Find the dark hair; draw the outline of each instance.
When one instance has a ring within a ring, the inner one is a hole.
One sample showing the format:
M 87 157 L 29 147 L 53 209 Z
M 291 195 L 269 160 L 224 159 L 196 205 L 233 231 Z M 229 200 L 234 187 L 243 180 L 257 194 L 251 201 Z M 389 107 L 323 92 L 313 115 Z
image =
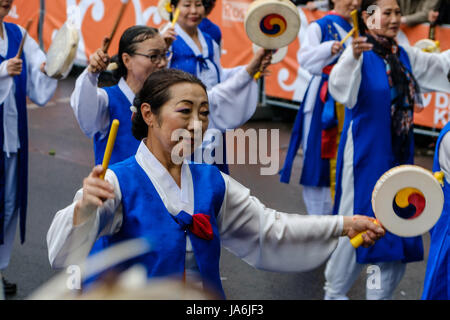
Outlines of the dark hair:
M 328 0 L 329 9 L 331 10 L 334 9 L 334 4 L 332 0 Z
M 148 136 L 148 127 L 142 116 L 141 109 L 141 105 L 144 103 L 148 103 L 151 107 L 151 112 L 156 115 L 158 115 L 162 106 L 171 99 L 170 91 L 170 87 L 176 84 L 186 82 L 200 85 L 206 92 L 206 87 L 198 78 L 193 75 L 177 69 L 161 69 L 151 74 L 146 80 L 142 88 L 135 97 L 133 105 L 136 107 L 137 111 L 132 120 L 132 134 L 136 139 L 141 140 Z
M 205 15 L 208 16 L 214 8 L 216 3 L 216 0 L 203 0 L 203 4 L 205 8 Z
M 113 73 L 114 78 L 118 80 L 122 77 L 127 77 L 127 70 L 123 62 L 122 57 L 123 53 L 127 53 L 132 56 L 136 50 L 137 44 L 151 38 L 153 38 L 159 34 L 158 29 L 152 27 L 142 26 L 133 26 L 125 30 L 120 39 L 119 46 L 119 50 L 117 55 L 112 57 L 111 61 L 117 63 L 118 67 Z

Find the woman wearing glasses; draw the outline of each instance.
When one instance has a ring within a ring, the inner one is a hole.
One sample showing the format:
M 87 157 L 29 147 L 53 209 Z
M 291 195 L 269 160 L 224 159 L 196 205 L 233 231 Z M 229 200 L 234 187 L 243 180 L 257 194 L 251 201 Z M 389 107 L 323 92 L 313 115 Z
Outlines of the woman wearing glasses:
M 167 50 L 167 45 L 164 39 L 155 28 L 144 26 L 134 26 L 126 29 L 120 39 L 118 55 L 115 59 L 119 68 L 114 72 L 115 79 L 120 79 L 117 85 L 109 87 L 98 88 L 98 78 L 100 72 L 106 70 L 111 58 L 99 48 L 91 57 L 88 68 L 77 79 L 74 91 L 71 97 L 71 104 L 78 122 L 83 132 L 94 141 L 95 164 L 101 164 L 108 136 L 113 119 L 118 119 L 120 123 L 115 145 L 110 162 L 112 164 L 124 160 L 136 153 L 139 143 L 131 134 L 131 121 L 132 113 L 130 109 L 136 94 L 142 87 L 147 77 L 155 71 L 166 68 L 171 55 Z M 237 127 L 235 117 L 226 116 L 220 110 L 234 108 L 237 100 L 244 101 L 248 106 L 247 99 L 254 89 L 250 76 L 241 76 L 208 90 L 208 96 L 210 103 L 210 127 L 223 131 L 231 127 Z M 243 117 L 251 117 L 246 114 L 255 112 L 253 107 L 253 111 L 245 111 Z M 251 68 L 259 68 L 258 65 Z
M 120 124 L 115 146 L 109 163 L 115 163 L 123 160 L 134 154 L 140 143 L 131 135 L 131 119 L 132 113 L 130 109 L 136 93 L 140 90 L 145 80 L 151 73 L 167 66 L 166 45 L 164 40 L 159 34 L 157 29 L 144 26 L 133 26 L 125 31 L 120 40 L 117 58 L 118 69 L 114 70 L 114 77 L 119 80 L 116 86 L 98 88 L 98 80 L 100 72 L 106 70 L 111 58 L 99 48 L 90 58 L 89 65 L 77 79 L 71 98 L 71 105 L 81 129 L 86 135 L 94 140 L 95 163 L 101 165 L 112 121 L 118 119 Z

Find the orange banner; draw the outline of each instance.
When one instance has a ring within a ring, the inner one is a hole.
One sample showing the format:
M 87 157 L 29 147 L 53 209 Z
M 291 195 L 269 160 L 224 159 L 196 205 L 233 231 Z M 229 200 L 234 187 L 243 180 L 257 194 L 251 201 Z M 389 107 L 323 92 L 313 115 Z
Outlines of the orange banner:
M 89 57 L 93 52 L 102 46 L 103 38 L 110 34 L 122 4 L 121 0 L 47 0 L 45 4 L 45 18 L 43 22 L 43 47 L 47 50 L 55 33 L 69 17 L 76 22 L 80 32 L 80 40 L 76 63 L 80 65 L 86 65 Z M 299 65 L 297 56 L 303 39 L 306 34 L 307 27 L 310 23 L 326 14 L 322 11 L 311 11 L 298 7 L 302 25 L 297 39 L 289 45 L 287 55 L 283 61 L 270 67 L 271 75 L 265 79 L 265 92 L 267 96 L 290 100 L 298 102 L 302 100 L 311 75 Z M 244 27 L 244 20 L 247 9 L 252 0 L 223 0 L 217 2 L 215 7 L 209 18 L 220 26 L 223 35 L 222 44 L 222 66 L 227 68 L 245 64 L 249 62 L 253 54 L 252 45 L 246 34 Z M 110 55 L 117 53 L 119 39 L 124 30 L 133 25 L 146 25 L 158 27 L 167 22 L 162 20 L 157 10 L 158 0 L 130 0 L 109 50 Z M 427 108 L 421 113 L 414 117 L 417 124 L 433 128 L 442 128 L 449 120 L 450 95 L 446 93 L 424 94 L 424 103 Z M 39 13 L 39 0 L 15 0 L 13 7 L 6 21 L 10 21 L 24 26 L 30 17 L 36 17 L 30 35 L 37 40 L 37 20 Z M 420 25 L 412 28 L 403 27 L 399 35 L 399 43 L 414 45 L 418 40 L 428 37 L 428 25 Z M 450 49 L 450 26 L 443 26 L 436 29 L 436 37 L 441 43 L 441 50 Z
M 32 19 L 33 21 L 30 28 L 29 33 L 38 43 L 38 28 L 40 8 L 40 0 L 26 0 L 26 6 L 24 0 L 20 1 L 15 1 L 11 8 L 9 14 L 5 17 L 4 21 L 14 23 L 22 26 L 25 28 L 29 20 Z

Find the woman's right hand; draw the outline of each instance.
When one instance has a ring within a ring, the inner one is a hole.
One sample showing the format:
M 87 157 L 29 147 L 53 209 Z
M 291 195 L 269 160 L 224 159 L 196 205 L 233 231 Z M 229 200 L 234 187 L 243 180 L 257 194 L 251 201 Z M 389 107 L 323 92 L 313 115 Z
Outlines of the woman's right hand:
M 170 26 L 170 24 L 167 26 L 163 27 L 160 31 L 161 34 L 163 38 L 166 43 L 167 47 L 167 49 L 169 49 L 173 42 L 176 40 L 177 36 L 176 31 L 175 33 L 175 28 Z
M 73 219 L 73 223 L 75 226 L 81 224 L 88 219 L 95 212 L 97 208 L 102 206 L 106 200 L 115 198 L 114 189 L 110 183 L 100 178 L 104 168 L 100 165 L 97 165 L 83 181 L 83 194 L 82 199 L 78 200 L 75 206 Z
M 88 70 L 91 73 L 98 73 L 106 70 L 109 64 L 110 60 L 110 56 L 101 49 L 98 49 L 95 53 L 90 56 Z M 103 44 L 107 43 L 110 40 L 106 37 L 103 41 Z
M 353 39 L 352 43 L 353 53 L 355 59 L 358 60 L 363 52 L 372 50 L 373 48 L 373 44 L 369 43 L 367 43 L 367 37 L 359 37 L 354 39 Z
M 21 74 L 23 66 L 23 61 L 19 58 L 13 57 L 15 58 L 8 59 L 6 68 L 8 73 L 11 77 Z
M 339 41 L 335 41 L 332 46 L 331 51 L 331 52 L 333 56 L 340 52 L 343 48 L 343 46 Z

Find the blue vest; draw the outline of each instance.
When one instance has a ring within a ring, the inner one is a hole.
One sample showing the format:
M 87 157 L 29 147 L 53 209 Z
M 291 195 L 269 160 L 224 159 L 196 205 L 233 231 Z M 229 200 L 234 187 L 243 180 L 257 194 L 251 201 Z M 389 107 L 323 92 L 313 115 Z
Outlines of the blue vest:
M 124 160 L 135 154 L 139 146 L 140 141 L 137 140 L 132 134 L 132 123 L 131 119 L 132 113 L 130 109 L 131 104 L 118 85 L 115 86 L 102 88 L 108 93 L 109 103 L 108 107 L 110 116 L 110 123 L 108 129 L 109 132 L 113 120 L 118 119 L 120 123 L 113 151 L 110 160 L 110 165 Z M 94 137 L 94 143 L 95 165 L 102 164 L 103 159 L 109 134 L 102 138 L 99 132 Z
M 20 214 L 20 221 L 21 243 L 25 241 L 26 218 L 27 204 L 28 178 L 28 131 L 27 122 L 26 99 L 27 69 L 27 65 L 24 52 L 20 58 L 23 60 L 22 74 L 14 77 L 15 87 L 15 98 L 18 115 L 18 132 L 20 144 L 20 148 L 18 152 L 18 181 L 17 204 Z M 17 25 L 9 23 L 4 23 L 8 39 L 8 51 L 6 57 L 0 56 L 0 63 L 16 56 L 22 39 L 22 33 Z M 4 238 L 4 202 L 5 192 L 4 188 L 5 184 L 4 159 L 5 155 L 4 152 L 0 152 L 0 240 L 0 244 L 3 244 Z M 3 132 L 3 103 L 0 107 L 0 136 L 1 148 L 3 148 L 4 135 Z
M 222 35 L 220 28 L 210 20 L 208 18 L 204 18 L 201 22 L 198 27 L 202 32 L 208 34 L 220 47 L 221 43 Z
M 425 277 L 422 299 L 427 300 L 449 300 L 450 298 L 450 234 L 449 226 L 450 222 L 450 185 L 444 178 L 444 206 L 442 214 L 440 218 L 432 230 L 430 248 Z M 436 145 L 434 160 L 433 171 L 436 172 L 441 171 L 439 163 L 439 147 L 444 135 L 450 131 L 450 122 L 442 129 Z
M 410 139 L 410 150 L 407 163 L 397 163 L 392 151 L 391 134 L 391 90 L 389 84 L 384 60 L 372 51 L 363 53 L 362 78 L 357 104 L 351 109 L 346 108 L 344 125 L 339 146 L 336 169 L 336 194 L 334 208 L 334 213 L 337 215 L 342 195 L 342 182 L 343 160 L 344 151 L 347 140 L 350 123 L 352 123 L 352 132 L 354 153 L 353 158 L 354 193 L 353 210 L 354 214 L 364 214 L 374 218 L 371 202 L 372 191 L 377 181 L 384 173 L 392 168 L 402 164 L 414 164 L 414 140 L 412 135 Z M 407 238 L 397 236 L 387 231 L 386 235 L 369 248 L 357 248 L 357 263 L 371 263 L 395 261 L 410 262 L 423 260 L 423 245 L 421 236 Z M 406 52 L 403 48 L 399 47 L 400 51 L 400 60 L 408 70 L 412 69 Z
M 202 164 L 190 164 L 194 189 L 194 213 L 201 213 L 209 215 L 213 231 L 213 240 L 206 240 L 198 237 L 178 224 L 175 219 L 166 208 L 158 193 L 143 169 L 139 165 L 134 156 L 110 167 L 118 177 L 122 195 L 123 217 L 123 223 L 120 230 L 117 234 L 99 239 L 104 247 L 126 240 L 136 238 L 146 238 L 150 243 L 151 251 L 147 254 L 130 261 L 128 265 L 139 263 L 146 267 L 148 277 L 164 277 L 169 276 L 182 277 L 184 272 L 186 251 L 186 234 L 190 238 L 201 277 L 205 288 L 211 288 L 224 297 L 219 271 L 220 247 L 220 238 L 216 218 L 221 208 L 225 192 L 225 183 L 218 169 L 213 166 Z M 176 217 L 183 220 L 188 214 L 182 211 Z
M 172 58 L 170 62 L 170 68 L 179 69 L 194 75 L 198 77 L 197 70 L 197 64 L 201 70 L 209 68 L 205 60 L 210 60 L 214 66 L 216 70 L 217 76 L 217 82 L 220 83 L 221 82 L 219 70 L 218 66 L 214 62 L 214 50 L 213 41 L 211 37 L 206 33 L 202 33 L 205 39 L 208 49 L 208 57 L 204 58 L 202 55 L 196 56 L 192 49 L 191 49 L 181 37 L 177 37 L 177 39 L 173 42 L 172 47 L 173 54 Z
M 306 151 L 304 155 L 302 172 L 300 182 L 302 185 L 319 187 L 326 187 L 330 186 L 330 164 L 329 159 L 323 159 L 321 155 L 321 144 L 322 130 L 327 128 L 334 118 L 334 101 L 328 93 L 326 104 L 320 99 L 320 89 L 316 94 L 316 98 L 309 131 Z M 309 85 L 302 103 L 296 117 L 292 131 L 289 146 L 283 168 L 281 173 L 280 182 L 289 183 L 291 175 L 292 166 L 303 137 L 304 123 L 304 110 L 307 97 L 310 89 Z M 329 41 L 341 41 L 340 36 L 333 23 L 339 24 L 347 32 L 351 31 L 352 27 L 346 20 L 337 15 L 330 14 L 316 21 L 316 23 L 320 26 L 322 35 L 321 43 Z M 323 72 L 321 82 L 318 88 L 321 88 L 328 79 L 328 75 Z M 329 65 L 331 66 L 335 64 L 338 58 Z

